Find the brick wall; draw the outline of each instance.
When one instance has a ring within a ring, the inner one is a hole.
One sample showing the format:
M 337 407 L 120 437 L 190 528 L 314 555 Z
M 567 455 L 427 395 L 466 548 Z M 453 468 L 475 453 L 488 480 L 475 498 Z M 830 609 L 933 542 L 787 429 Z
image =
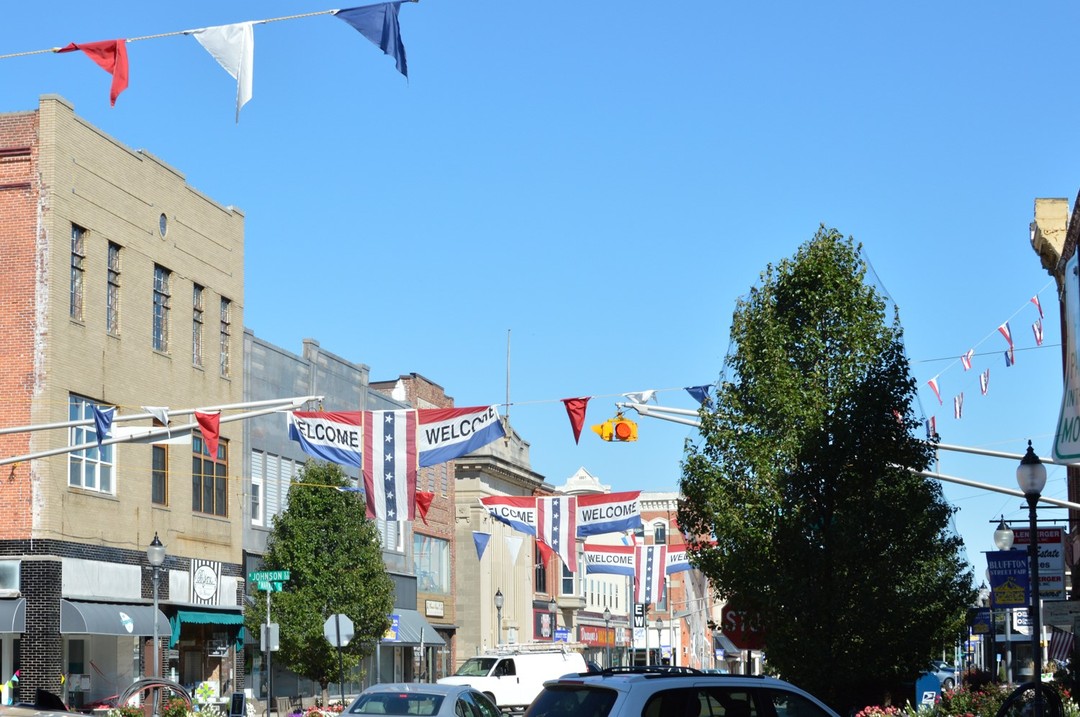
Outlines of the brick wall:
M 31 397 L 34 387 L 35 342 L 37 338 L 36 307 L 36 251 L 38 191 L 36 179 L 36 148 L 37 113 L 0 116 L 0 246 L 4 247 L 0 255 L 0 335 L 4 339 L 3 358 L 0 367 L 0 424 L 6 427 L 28 425 L 31 421 Z M 22 463 L 0 468 L 0 482 L 3 486 L 7 508 L 0 517 L 0 538 L 28 537 L 30 528 L 29 464 Z M 0 455 L 7 457 L 30 453 L 30 434 L 24 433 L 0 436 Z

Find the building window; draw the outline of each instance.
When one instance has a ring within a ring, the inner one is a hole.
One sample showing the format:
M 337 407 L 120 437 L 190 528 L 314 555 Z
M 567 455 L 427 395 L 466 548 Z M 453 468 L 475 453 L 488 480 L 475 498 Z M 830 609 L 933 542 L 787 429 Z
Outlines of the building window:
M 220 305 L 220 373 L 222 377 L 230 377 L 230 355 L 231 333 L 231 301 L 222 297 Z
M 72 223 L 71 230 L 71 265 L 70 288 L 70 305 L 69 312 L 70 318 L 81 321 L 83 317 L 84 291 L 84 269 L 86 255 L 85 246 L 85 237 L 87 230 Z
M 263 525 L 263 515 L 262 480 L 255 480 L 253 476 L 251 484 L 250 505 L 251 524 L 259 526 Z
M 120 258 L 121 246 L 110 241 L 108 245 L 107 271 L 106 316 L 106 325 L 107 333 L 111 335 L 118 335 L 120 328 Z
M 193 311 L 192 334 L 192 362 L 195 367 L 203 367 L 203 339 L 204 305 L 203 296 L 205 288 L 198 284 L 193 284 L 193 298 L 192 305 Z
M 152 497 L 152 503 L 162 505 L 168 505 L 167 495 L 168 459 L 168 450 L 166 446 L 160 445 L 152 445 L 152 480 L 151 485 Z
M 216 458 L 211 456 L 200 432 L 194 431 L 192 438 L 193 457 L 192 462 L 192 509 L 196 512 L 227 517 L 228 451 L 228 441 L 219 439 Z
M 414 565 L 417 578 L 417 591 L 427 593 L 450 594 L 450 578 L 449 545 L 448 541 L 433 537 L 414 533 L 413 538 Z
M 69 421 L 91 421 L 86 425 L 73 426 L 69 430 L 69 446 L 93 444 L 93 446 L 69 453 L 69 486 L 105 493 L 113 494 L 114 456 L 114 445 L 98 446 L 96 432 L 93 422 L 93 408 L 96 404 L 88 399 L 70 394 L 69 399 Z
M 658 545 L 662 545 L 666 544 L 666 526 L 658 522 L 653 528 L 653 544 Z
M 534 540 L 534 592 L 547 593 L 547 571 L 543 556 L 538 544 Z
M 575 582 L 574 575 L 565 564 L 560 561 L 562 577 L 561 586 L 561 595 L 575 595 Z
M 382 519 L 377 519 L 377 525 L 382 541 L 383 550 L 400 553 L 404 551 L 404 523 L 397 521 L 389 521 Z
M 159 265 L 154 266 L 153 311 L 153 349 L 162 352 L 167 352 L 169 348 L 169 333 L 170 287 L 171 271 Z

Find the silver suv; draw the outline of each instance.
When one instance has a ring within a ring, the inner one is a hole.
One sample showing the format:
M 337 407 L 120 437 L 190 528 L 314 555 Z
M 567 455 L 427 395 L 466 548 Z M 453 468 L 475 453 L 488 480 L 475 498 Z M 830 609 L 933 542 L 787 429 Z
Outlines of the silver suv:
M 567 675 L 547 683 L 525 713 L 526 717 L 839 717 L 836 713 L 811 695 L 785 681 L 771 677 L 706 674 L 690 668 L 657 666 L 612 668 L 597 674 Z

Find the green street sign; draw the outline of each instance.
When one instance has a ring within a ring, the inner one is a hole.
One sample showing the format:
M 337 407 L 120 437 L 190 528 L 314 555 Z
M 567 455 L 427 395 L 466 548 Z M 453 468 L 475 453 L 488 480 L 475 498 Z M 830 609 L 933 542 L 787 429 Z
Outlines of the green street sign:
M 261 591 L 268 591 L 279 592 L 283 591 L 283 583 L 276 581 L 259 581 L 255 583 L 257 589 Z
M 248 581 L 253 583 L 266 582 L 284 582 L 290 580 L 290 571 L 286 570 L 277 570 L 275 571 L 258 571 L 249 573 L 248 577 Z

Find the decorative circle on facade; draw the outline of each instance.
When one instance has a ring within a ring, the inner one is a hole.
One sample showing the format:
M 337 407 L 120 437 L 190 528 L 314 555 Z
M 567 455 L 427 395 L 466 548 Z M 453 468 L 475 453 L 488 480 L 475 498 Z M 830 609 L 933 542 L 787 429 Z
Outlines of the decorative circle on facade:
M 202 600 L 209 600 L 215 596 L 218 588 L 217 582 L 217 575 L 212 567 L 203 565 L 197 568 L 194 574 L 193 585 L 193 589 L 196 596 Z

